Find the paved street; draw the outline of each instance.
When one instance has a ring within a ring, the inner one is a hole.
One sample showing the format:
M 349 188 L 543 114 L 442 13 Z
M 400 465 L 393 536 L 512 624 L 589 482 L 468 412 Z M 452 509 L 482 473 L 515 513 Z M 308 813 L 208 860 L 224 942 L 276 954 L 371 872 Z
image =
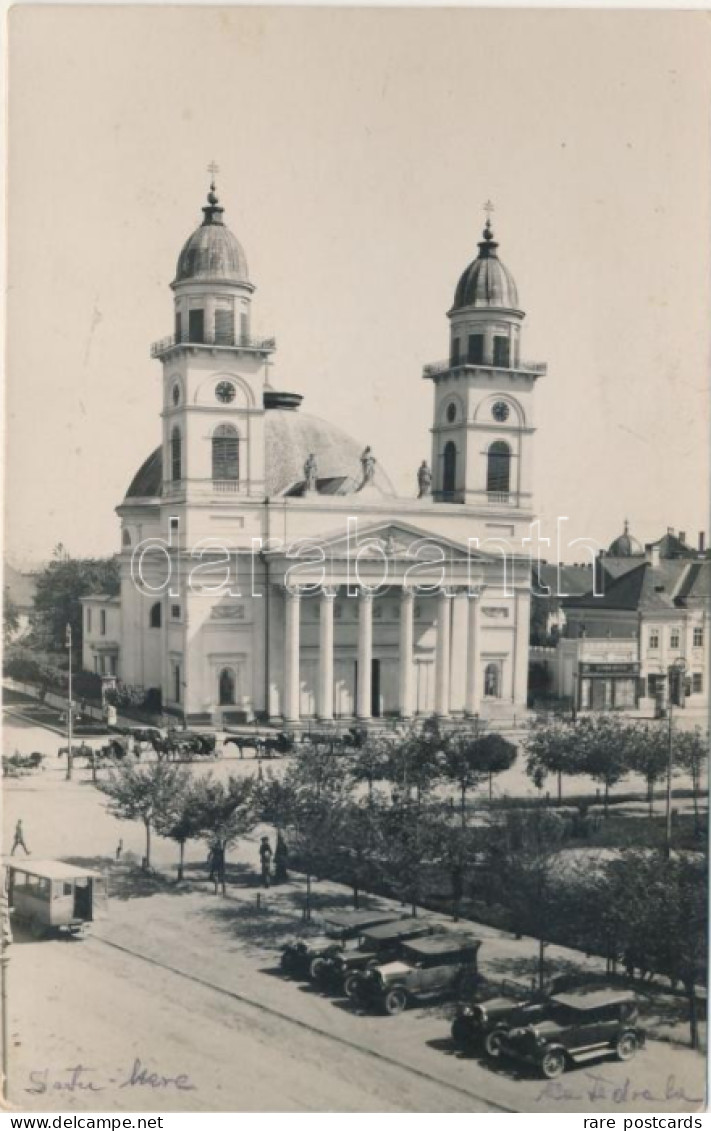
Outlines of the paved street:
M 225 901 L 211 893 L 195 868 L 204 862 L 204 845 L 189 845 L 189 874 L 199 881 L 174 889 L 110 864 L 120 837 L 126 852 L 139 860 L 144 848 L 142 828 L 110 817 L 85 775 L 66 784 L 59 759 L 45 771 L 5 783 L 5 852 L 15 819 L 21 815 L 33 854 L 84 859 L 111 871 L 110 918 L 97 924 L 87 941 L 16 942 L 11 961 L 12 1100 L 23 1109 L 151 1109 L 411 1111 L 548 1110 L 693 1110 L 703 1092 L 704 1059 L 680 1044 L 653 1040 L 633 1063 L 602 1062 L 570 1072 L 554 1085 L 457 1054 L 449 1042 L 448 1007 L 416 1008 L 396 1018 L 357 1015 L 344 1003 L 274 973 L 282 940 L 298 929 L 303 892 L 299 881 L 270 891 L 261 910 L 256 908 L 256 842 L 246 840 L 229 855 L 240 880 Z M 478 927 L 484 972 L 507 976 L 531 967 L 537 944 Z M 47 733 L 13 726 L 7 748 L 40 749 Z M 599 963 L 562 948 L 549 948 L 548 961 L 597 968 Z M 175 864 L 176 846 L 154 838 L 154 863 L 167 870 Z M 348 895 L 334 884 L 318 883 L 318 900 L 348 906 Z M 669 1034 L 684 1038 L 684 1025 Z M 46 749 L 56 748 L 56 736 L 51 736 Z

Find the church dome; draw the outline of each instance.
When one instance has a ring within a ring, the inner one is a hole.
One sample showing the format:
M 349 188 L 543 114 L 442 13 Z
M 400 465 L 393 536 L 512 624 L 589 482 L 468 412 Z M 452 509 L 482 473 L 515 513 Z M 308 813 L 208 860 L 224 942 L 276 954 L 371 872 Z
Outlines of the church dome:
M 235 236 L 225 225 L 222 218 L 224 209 L 220 206 L 213 183 L 208 194 L 208 204 L 203 208 L 204 220 L 188 239 L 181 250 L 176 267 L 176 275 L 173 285 L 191 281 L 197 282 L 241 284 L 250 286 L 247 261 L 243 248 Z
M 610 545 L 608 551 L 608 556 L 621 557 L 643 556 L 644 552 L 643 548 L 639 542 L 629 533 L 629 522 L 625 521 L 623 534 L 614 539 Z
M 484 238 L 479 244 L 479 255 L 466 269 L 462 275 L 456 289 L 452 311 L 470 307 L 489 308 L 518 309 L 518 296 L 516 284 L 510 272 L 500 260 L 497 253 L 498 243 L 494 241 L 492 230 L 488 221 L 483 233 Z
M 325 420 L 284 407 L 274 407 L 265 413 L 266 495 L 301 495 L 304 484 L 304 464 L 311 453 L 316 457 L 318 493 L 322 495 L 348 495 L 356 492 L 362 481 L 360 458 L 364 446 L 339 428 Z M 126 495 L 127 499 L 161 497 L 163 476 L 162 448 L 158 448 L 143 463 L 132 480 Z M 394 495 L 395 491 L 387 474 L 378 461 L 372 485 L 384 495 Z

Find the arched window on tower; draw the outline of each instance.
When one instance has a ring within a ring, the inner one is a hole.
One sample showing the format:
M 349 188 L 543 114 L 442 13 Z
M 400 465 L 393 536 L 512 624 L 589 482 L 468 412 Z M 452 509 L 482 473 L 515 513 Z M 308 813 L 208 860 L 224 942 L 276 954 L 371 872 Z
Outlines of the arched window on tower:
M 162 623 L 161 610 L 161 602 L 156 602 L 151 606 L 149 623 L 151 628 L 160 628 Z
M 171 477 L 172 481 L 178 481 L 182 479 L 182 436 L 179 428 L 175 426 L 172 431 L 171 436 Z
M 510 475 L 511 451 L 508 444 L 503 441 L 494 441 L 488 450 L 487 465 L 487 492 L 491 494 L 509 495 L 510 487 Z
M 456 486 L 456 469 L 457 457 L 456 446 L 453 441 L 448 441 L 444 448 L 443 459 L 443 492 L 445 495 L 454 493 Z
M 220 671 L 219 678 L 219 702 L 220 706 L 235 705 L 235 674 L 232 668 L 225 668 Z
M 225 424 L 218 426 L 213 434 L 212 443 L 212 480 L 231 481 L 239 481 L 239 433 L 234 426 Z

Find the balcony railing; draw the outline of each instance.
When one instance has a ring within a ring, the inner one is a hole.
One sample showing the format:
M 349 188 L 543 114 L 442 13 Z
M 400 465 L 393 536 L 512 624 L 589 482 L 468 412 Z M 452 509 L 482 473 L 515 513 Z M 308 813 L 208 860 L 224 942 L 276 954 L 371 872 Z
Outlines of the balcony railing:
M 239 336 L 232 338 L 224 334 L 216 334 L 212 340 L 196 340 L 185 333 L 178 336 L 170 335 L 152 343 L 150 352 L 152 358 L 159 358 L 177 346 L 182 345 L 188 345 L 192 347 L 212 349 L 217 347 L 249 352 L 264 353 L 270 353 L 276 349 L 276 338 L 255 338 L 248 336 Z
M 431 378 L 450 371 L 480 369 L 535 373 L 540 375 L 547 373 L 547 362 L 535 362 L 523 360 L 514 365 L 505 366 L 489 364 L 482 362 L 473 363 L 465 360 L 460 360 L 455 362 L 450 359 L 444 359 L 424 365 L 422 374 L 424 378 Z
M 246 494 L 249 489 L 248 481 L 231 479 L 217 479 L 189 478 L 191 479 L 174 480 L 163 482 L 163 497 L 170 498 L 187 493 L 191 495 L 237 495 Z

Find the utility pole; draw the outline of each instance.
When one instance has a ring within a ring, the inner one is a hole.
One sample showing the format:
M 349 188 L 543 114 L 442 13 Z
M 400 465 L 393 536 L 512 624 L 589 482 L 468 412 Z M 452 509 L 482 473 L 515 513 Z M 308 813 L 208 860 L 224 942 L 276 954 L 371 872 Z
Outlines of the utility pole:
M 66 780 L 72 780 L 73 760 L 72 742 L 73 740 L 73 721 L 72 698 L 72 632 L 71 625 L 68 623 L 66 627 L 66 646 L 68 650 L 68 698 L 67 721 L 67 732 L 68 746 Z
M 671 852 L 672 830 L 672 810 L 671 806 L 672 792 L 673 748 L 673 708 L 674 692 L 679 685 L 686 669 L 686 664 L 683 658 L 678 658 L 668 669 L 668 751 L 666 793 L 666 818 L 665 851 L 668 858 Z

